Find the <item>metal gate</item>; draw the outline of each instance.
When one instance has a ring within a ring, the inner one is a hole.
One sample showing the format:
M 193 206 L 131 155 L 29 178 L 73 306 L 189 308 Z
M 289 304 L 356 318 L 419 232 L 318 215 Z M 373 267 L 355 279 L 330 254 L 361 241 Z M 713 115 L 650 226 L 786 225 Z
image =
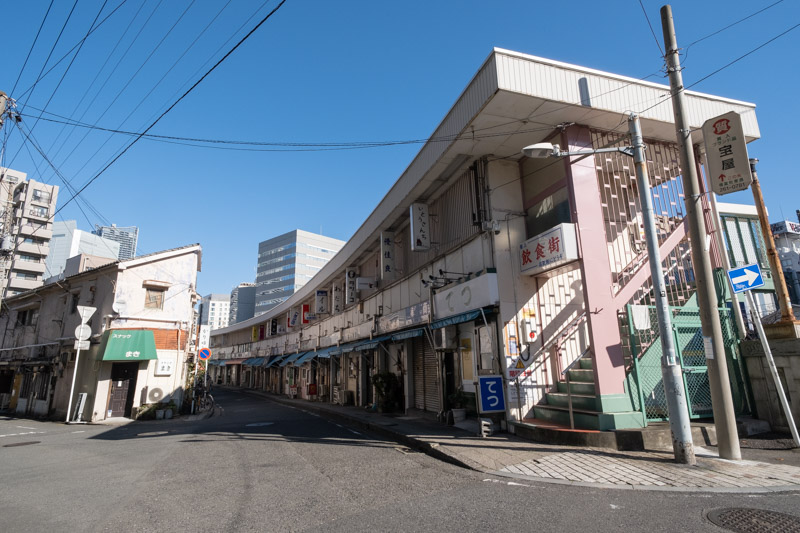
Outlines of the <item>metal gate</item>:
M 668 419 L 668 411 L 662 378 L 661 363 L 662 351 L 655 306 L 630 306 L 626 307 L 632 364 L 629 369 L 628 391 L 637 410 L 643 410 L 646 421 L 662 421 Z M 671 307 L 673 335 L 678 359 L 683 370 L 684 386 L 690 417 L 694 419 L 713 416 L 710 390 L 701 325 L 699 308 L 690 306 Z M 719 310 L 734 402 L 737 414 L 748 411 L 743 375 L 737 348 L 737 338 L 730 310 L 724 308 Z

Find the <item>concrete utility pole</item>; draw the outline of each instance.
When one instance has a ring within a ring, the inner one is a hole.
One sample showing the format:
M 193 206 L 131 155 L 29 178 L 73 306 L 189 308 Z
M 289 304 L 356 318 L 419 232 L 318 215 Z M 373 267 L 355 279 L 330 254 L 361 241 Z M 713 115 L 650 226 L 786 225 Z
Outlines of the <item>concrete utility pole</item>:
M 737 432 L 722 331 L 716 298 L 711 262 L 708 248 L 710 241 L 706 232 L 699 179 L 693 149 L 690 126 L 686 119 L 683 83 L 671 6 L 666 5 L 661 8 L 661 16 L 667 66 L 670 82 L 675 125 L 680 154 L 683 185 L 691 245 L 691 255 L 696 283 L 696 291 L 701 318 L 703 336 L 717 437 L 720 457 L 726 459 L 741 460 L 741 454 Z
M 668 405 L 668 412 L 675 460 L 680 463 L 694 465 L 696 461 L 693 445 L 689 415 L 683 381 L 682 369 L 677 360 L 669 304 L 666 294 L 666 289 L 653 211 L 646 160 L 640 122 L 637 115 L 631 114 L 629 118 L 629 129 L 631 136 L 636 175 L 646 239 L 652 283 L 662 349 L 661 365 L 663 385 Z
M 781 311 L 781 317 L 778 327 L 781 331 L 782 335 L 798 339 L 796 322 L 780 262 L 772 234 L 761 189 L 756 170 L 757 158 L 749 159 L 753 182 L 751 186 L 765 243 L 768 258 L 779 306 Z M 759 320 L 757 313 L 754 320 Z

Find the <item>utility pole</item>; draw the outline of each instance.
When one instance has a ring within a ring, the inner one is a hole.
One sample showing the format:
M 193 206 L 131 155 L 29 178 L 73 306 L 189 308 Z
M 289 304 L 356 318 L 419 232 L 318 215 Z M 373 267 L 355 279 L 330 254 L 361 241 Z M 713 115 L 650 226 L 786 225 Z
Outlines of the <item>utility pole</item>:
M 671 6 L 667 4 L 660 9 L 667 67 L 669 75 L 676 132 L 679 148 L 684 194 L 691 245 L 691 255 L 696 284 L 696 293 L 699 307 L 712 401 L 712 405 L 720 457 L 726 459 L 741 460 L 741 455 L 735 419 L 722 331 L 716 297 L 709 251 L 710 241 L 705 229 L 701 192 L 694 154 L 690 126 L 686 119 L 684 92 L 678 49 Z
M 644 152 L 645 146 L 643 141 L 639 117 L 632 113 L 628 119 L 633 151 L 633 155 L 648 253 L 648 257 L 662 349 L 661 365 L 663 385 L 667 401 L 670 426 L 675 460 L 680 463 L 692 465 L 696 464 L 690 421 L 683 381 L 682 368 L 677 362 L 674 340 L 674 336 L 659 247 L 653 212 L 646 158 Z
M 756 170 L 757 158 L 749 159 L 753 182 L 751 186 L 766 247 L 767 254 L 781 314 L 780 324 L 791 328 L 792 338 L 798 338 L 795 318 L 784 277 L 772 234 L 761 189 Z M 754 320 L 760 320 L 757 313 Z

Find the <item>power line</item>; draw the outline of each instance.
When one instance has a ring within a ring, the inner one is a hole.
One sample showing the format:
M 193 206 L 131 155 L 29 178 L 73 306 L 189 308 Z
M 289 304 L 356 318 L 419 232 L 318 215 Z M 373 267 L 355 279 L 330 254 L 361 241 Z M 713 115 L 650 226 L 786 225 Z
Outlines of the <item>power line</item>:
M 645 8 L 642 2 L 642 0 L 638 0 L 642 11 L 645 17 L 650 30 L 653 37 L 655 41 L 661 55 L 663 56 L 664 52 L 660 42 L 657 38 L 650 20 Z
M 11 94 L 14 95 L 18 83 L 26 67 L 28 62 L 37 42 L 40 35 L 43 27 L 47 19 L 54 2 L 54 0 L 51 0 L 49 5 L 33 41 L 16 80 L 11 91 Z
M 123 155 L 134 145 L 181 101 L 189 94 L 208 76 L 237 49 L 275 13 L 283 6 L 286 0 L 281 0 L 279 4 L 271 11 L 232 48 L 220 59 L 200 78 L 139 135 L 135 138 L 116 156 L 101 170 L 93 177 L 56 211 L 56 213 L 62 210 L 73 200 L 104 173 Z

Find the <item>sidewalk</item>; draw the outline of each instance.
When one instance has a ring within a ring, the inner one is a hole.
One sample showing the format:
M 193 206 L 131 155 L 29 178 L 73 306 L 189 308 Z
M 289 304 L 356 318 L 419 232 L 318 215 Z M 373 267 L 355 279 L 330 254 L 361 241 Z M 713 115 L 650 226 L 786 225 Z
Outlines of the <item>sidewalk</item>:
M 436 458 L 484 473 L 523 480 L 622 489 L 729 492 L 756 492 L 800 490 L 800 467 L 747 460 L 731 461 L 718 458 L 713 451 L 696 447 L 697 465 L 693 467 L 674 463 L 672 453 L 612 451 L 606 449 L 551 445 L 524 440 L 509 434 L 500 434 L 485 438 L 458 428 L 446 426 L 421 417 L 381 414 L 354 407 L 349 407 L 292 399 L 259 391 L 245 390 L 249 394 L 260 396 L 272 401 L 348 423 L 419 450 Z M 799 464 L 800 449 L 773 451 Z

